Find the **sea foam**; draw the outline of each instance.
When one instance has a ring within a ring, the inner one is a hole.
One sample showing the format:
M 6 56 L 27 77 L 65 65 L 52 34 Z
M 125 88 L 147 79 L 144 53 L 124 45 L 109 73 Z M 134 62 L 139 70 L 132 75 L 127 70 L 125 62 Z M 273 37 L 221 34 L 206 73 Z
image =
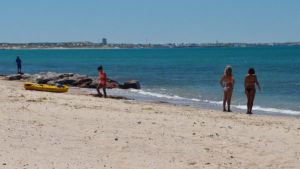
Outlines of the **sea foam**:
M 219 101 L 207 100 L 208 99 L 203 100 L 195 98 L 186 98 L 175 95 L 170 95 L 152 92 L 142 90 L 138 90 L 132 89 L 131 92 L 140 94 L 142 95 L 154 97 L 160 99 L 158 98 L 168 99 L 163 101 L 167 101 L 169 100 L 170 103 L 172 103 L 172 100 L 180 101 L 180 100 L 184 102 L 186 106 L 186 103 L 189 102 L 193 105 L 197 104 L 197 102 L 202 103 L 206 103 L 215 105 L 219 106 L 223 104 L 223 101 Z M 300 115 L 300 111 L 291 110 L 287 109 L 283 109 L 268 107 L 254 106 L 253 109 L 254 110 L 263 112 L 269 114 L 271 113 L 291 115 Z M 233 105 L 231 106 L 237 109 L 244 110 L 248 109 L 246 105 Z

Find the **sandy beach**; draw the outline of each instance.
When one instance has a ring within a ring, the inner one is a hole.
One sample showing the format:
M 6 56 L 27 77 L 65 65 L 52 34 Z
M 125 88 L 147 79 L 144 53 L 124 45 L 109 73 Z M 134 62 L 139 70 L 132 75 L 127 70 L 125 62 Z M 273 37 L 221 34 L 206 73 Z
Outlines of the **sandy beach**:
M 16 82 L 0 80 L 1 99 L 0 120 L 0 168 L 54 169 L 90 169 L 94 168 L 135 169 L 157 169 L 220 168 L 240 169 L 245 168 L 251 169 L 282 168 L 300 168 L 300 117 L 295 117 L 250 115 L 235 113 L 226 113 L 210 110 L 156 103 L 142 103 L 131 100 L 104 99 L 80 94 L 73 88 L 70 93 L 63 94 L 29 91 L 24 90 L 21 82 Z

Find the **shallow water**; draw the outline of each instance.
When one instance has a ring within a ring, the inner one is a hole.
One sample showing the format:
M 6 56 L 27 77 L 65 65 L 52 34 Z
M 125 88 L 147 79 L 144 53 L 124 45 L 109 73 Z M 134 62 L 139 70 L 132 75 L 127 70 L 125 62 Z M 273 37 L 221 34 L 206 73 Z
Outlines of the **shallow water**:
M 65 72 L 73 72 L 93 76 L 97 76 L 96 67 L 103 64 L 109 77 L 122 82 L 127 80 L 136 79 L 140 81 L 142 85 L 143 90 L 130 90 L 126 91 L 116 90 L 110 91 L 110 93 L 124 95 L 141 100 L 160 101 L 164 101 L 179 104 L 210 108 L 220 108 L 222 103 L 222 89 L 219 84 L 219 80 L 224 71 L 224 67 L 228 64 L 232 65 L 234 75 L 236 82 L 232 103 L 235 111 L 245 111 L 245 104 L 246 100 L 243 88 L 243 79 L 249 67 L 255 67 L 257 75 L 262 87 L 262 92 L 257 92 L 254 110 L 259 113 L 300 115 L 300 47 L 258 47 L 254 48 L 211 48 L 189 49 L 119 49 L 93 50 L 89 49 L 63 50 L 0 50 L 0 74 L 7 74 L 16 72 L 15 57 L 19 54 L 23 60 L 24 72 L 31 73 L 35 73 L 44 71 Z

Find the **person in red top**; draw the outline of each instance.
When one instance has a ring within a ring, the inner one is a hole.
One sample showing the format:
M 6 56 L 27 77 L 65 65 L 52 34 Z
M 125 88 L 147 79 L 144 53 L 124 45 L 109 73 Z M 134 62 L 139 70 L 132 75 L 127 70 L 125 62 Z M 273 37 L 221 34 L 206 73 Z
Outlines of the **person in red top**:
M 98 67 L 99 77 L 99 83 L 97 89 L 97 91 L 100 97 L 101 97 L 103 96 L 100 91 L 101 87 L 103 90 L 104 95 L 105 99 L 107 97 L 106 90 L 106 84 L 107 80 L 106 73 L 104 71 L 102 66 L 100 66 Z

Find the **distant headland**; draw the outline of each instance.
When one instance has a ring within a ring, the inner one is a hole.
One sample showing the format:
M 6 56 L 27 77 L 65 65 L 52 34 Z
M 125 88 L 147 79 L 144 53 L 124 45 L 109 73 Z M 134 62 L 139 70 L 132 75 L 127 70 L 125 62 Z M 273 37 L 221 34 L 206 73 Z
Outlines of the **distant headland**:
M 152 43 L 145 44 L 123 43 L 96 43 L 85 41 L 83 42 L 46 42 L 24 43 L 0 43 L 0 50 L 23 49 L 122 49 L 131 48 L 135 49 L 144 48 L 199 48 L 222 47 L 254 47 L 275 46 L 300 46 L 300 42 L 268 43 L 225 43 L 221 42 L 209 43 L 177 43 L 155 44 L 150 44 Z

